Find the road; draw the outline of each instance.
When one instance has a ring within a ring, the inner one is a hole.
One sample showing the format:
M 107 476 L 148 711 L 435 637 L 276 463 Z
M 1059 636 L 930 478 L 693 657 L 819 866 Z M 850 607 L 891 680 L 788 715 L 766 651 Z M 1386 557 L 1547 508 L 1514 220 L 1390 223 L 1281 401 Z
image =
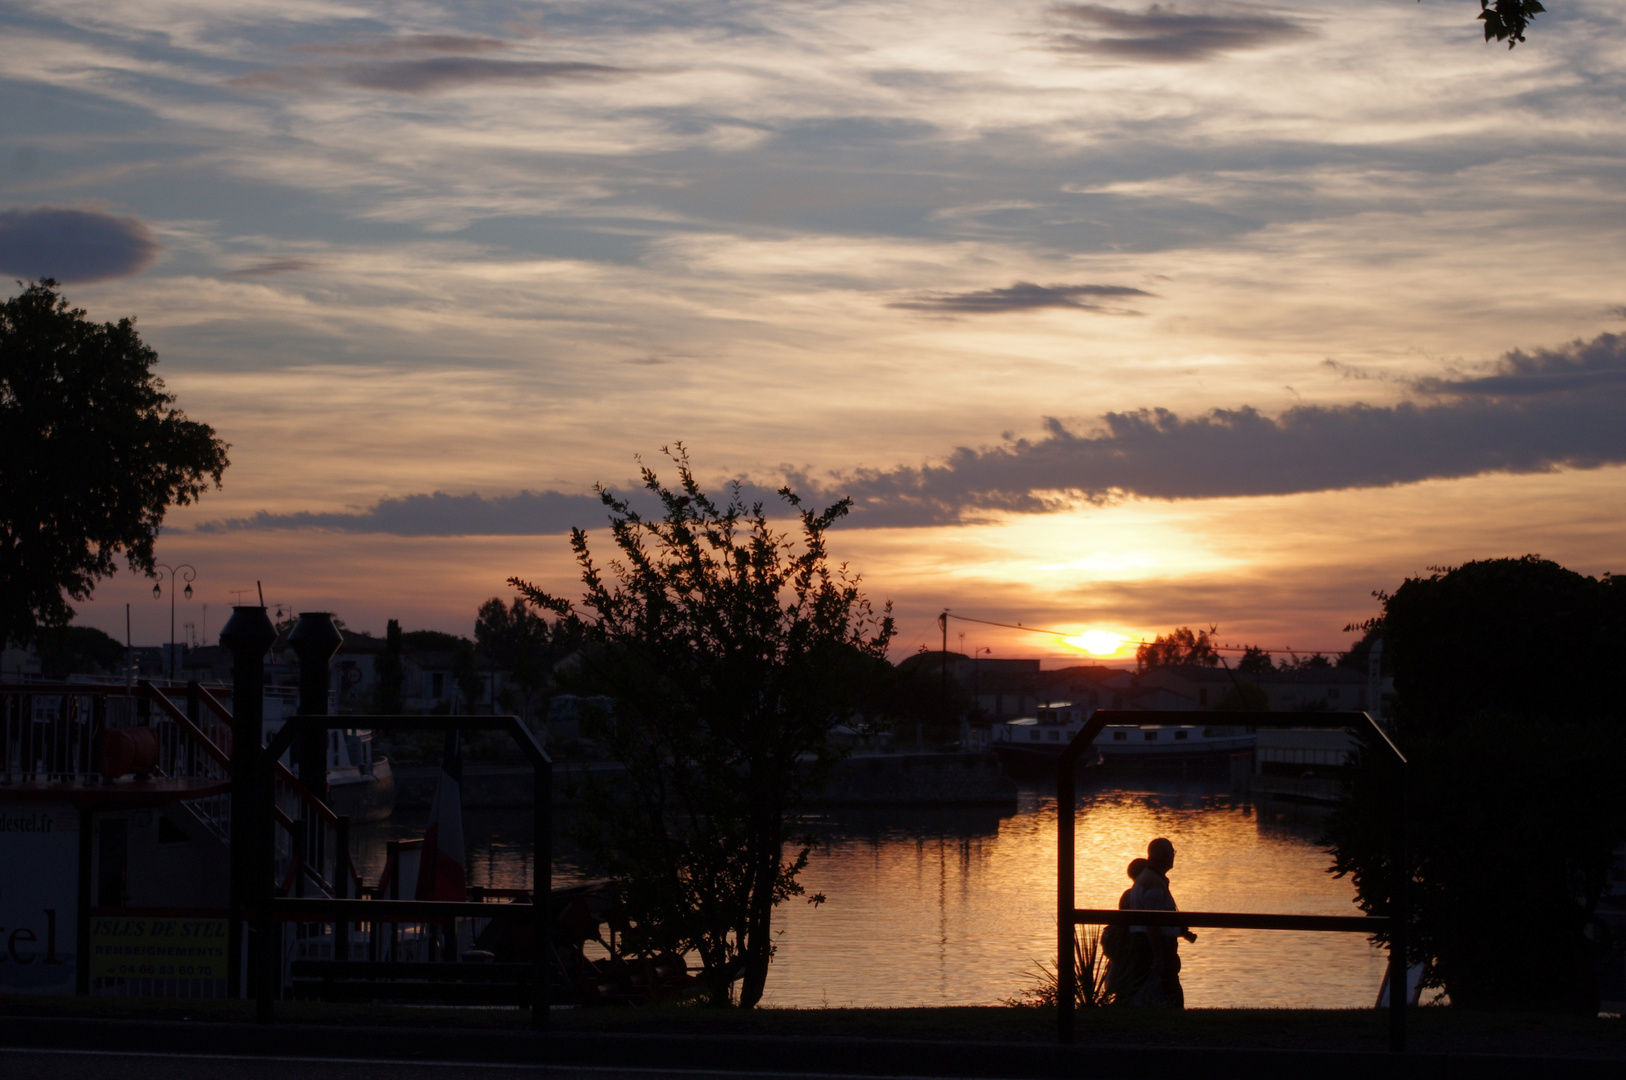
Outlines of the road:
M 773 1072 L 761 1073 L 700 1069 L 643 1069 L 415 1061 L 408 1060 L 246 1056 L 215 1054 L 172 1054 L 99 1051 L 0 1049 L 0 1075 L 25 1080 L 292 1080 L 454 1080 L 652 1080 L 838 1080 L 830 1074 Z M 864 1080 L 889 1080 L 872 1076 Z

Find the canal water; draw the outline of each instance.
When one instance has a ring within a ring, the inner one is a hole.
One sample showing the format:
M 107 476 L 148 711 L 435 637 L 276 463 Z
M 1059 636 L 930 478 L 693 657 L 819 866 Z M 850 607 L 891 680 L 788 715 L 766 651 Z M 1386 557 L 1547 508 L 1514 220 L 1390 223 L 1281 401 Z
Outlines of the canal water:
M 1039 963 L 1053 966 L 1057 813 L 1053 790 L 1023 789 L 1014 809 L 831 809 L 812 816 L 807 830 L 820 839 L 802 879 L 809 894 L 824 893 L 822 906 L 792 898 L 777 911 L 778 947 L 763 1003 L 783 1007 L 997 1004 L 1034 985 Z M 1168 836 L 1178 851 L 1170 886 L 1184 909 L 1319 914 L 1357 914 L 1352 883 L 1326 873 L 1330 859 L 1317 840 L 1317 822 L 1276 817 L 1232 795 L 1223 781 L 1102 781 L 1079 796 L 1077 901 L 1081 907 L 1114 907 L 1129 882 L 1124 870 L 1154 836 Z M 1189 1007 L 1370 1007 L 1375 1000 L 1387 955 L 1359 934 L 1204 929 L 1195 944 L 1182 944 L 1183 980 Z M 467 811 L 470 884 L 525 887 L 530 880 L 528 811 Z M 381 873 L 386 840 L 422 834 L 422 810 L 358 831 L 358 861 L 369 880 Z M 556 845 L 555 879 L 562 884 L 585 875 L 567 841 Z

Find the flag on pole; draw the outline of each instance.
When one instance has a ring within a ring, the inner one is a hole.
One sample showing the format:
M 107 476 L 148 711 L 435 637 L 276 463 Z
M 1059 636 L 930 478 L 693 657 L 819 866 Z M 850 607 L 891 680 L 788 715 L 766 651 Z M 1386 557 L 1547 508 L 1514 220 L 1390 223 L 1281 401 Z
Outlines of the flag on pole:
M 459 731 L 453 729 L 446 734 L 442 770 L 433 799 L 419 863 L 415 898 L 421 900 L 465 901 L 467 897 L 464 836 L 461 813 L 461 793 L 462 763 Z

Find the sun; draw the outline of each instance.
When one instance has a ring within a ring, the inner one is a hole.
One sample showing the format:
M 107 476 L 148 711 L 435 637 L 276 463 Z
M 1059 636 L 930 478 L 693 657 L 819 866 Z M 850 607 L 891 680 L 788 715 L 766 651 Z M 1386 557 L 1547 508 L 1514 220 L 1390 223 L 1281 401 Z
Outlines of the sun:
M 1080 635 L 1064 637 L 1063 641 L 1070 645 L 1094 656 L 1101 657 L 1113 656 L 1122 648 L 1125 639 L 1120 635 L 1106 630 L 1090 630 Z

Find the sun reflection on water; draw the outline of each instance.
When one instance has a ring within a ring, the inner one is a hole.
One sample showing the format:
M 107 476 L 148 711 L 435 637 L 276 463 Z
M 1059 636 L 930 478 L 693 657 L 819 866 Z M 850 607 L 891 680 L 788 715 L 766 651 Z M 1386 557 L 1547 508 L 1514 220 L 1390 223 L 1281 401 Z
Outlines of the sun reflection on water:
M 1057 814 L 1053 794 L 1027 789 L 1015 810 L 887 808 L 827 811 L 809 822 L 820 842 L 802 879 L 809 894 L 823 892 L 828 902 L 816 908 L 796 898 L 775 913 L 778 949 L 763 1003 L 785 1007 L 997 1004 L 1032 984 L 1036 961 L 1052 961 Z M 1232 799 L 1223 783 L 1179 781 L 1085 791 L 1078 816 L 1078 906 L 1113 907 L 1129 883 L 1124 867 L 1156 836 L 1168 837 L 1177 850 L 1170 886 L 1182 909 L 1354 915 L 1353 885 L 1326 874 L 1329 858 L 1316 841 L 1317 825 L 1276 820 Z M 1370 1007 L 1383 974 L 1385 954 L 1360 935 L 1202 929 L 1195 945 L 1182 945 L 1183 981 L 1190 1007 Z M 466 811 L 470 884 L 523 887 L 529 884 L 529 814 L 524 811 Z M 357 831 L 357 865 L 373 880 L 383 867 L 385 839 L 422 834 L 422 811 Z M 582 875 L 568 842 L 556 842 L 555 881 L 579 880 Z
M 779 951 L 769 982 L 769 1003 L 784 1006 L 842 1005 L 879 1006 L 997 1003 L 1032 983 L 1035 962 L 1054 958 L 1055 798 L 1027 791 L 1017 814 L 1004 817 L 960 811 L 831 818 L 804 878 L 809 891 L 825 893 L 830 902 L 817 909 L 793 901 L 781 909 Z M 1188 785 L 1153 790 L 1096 792 L 1081 799 L 1078 823 L 1078 905 L 1114 907 L 1129 882 L 1124 868 L 1156 836 L 1167 836 L 1178 850 L 1170 886 L 1184 909 L 1355 914 L 1352 884 L 1327 875 L 1328 857 L 1315 841 L 1316 827 L 1264 820 L 1217 789 Z M 1187 1003 L 1193 1007 L 1359 1007 L 1373 1004 L 1386 956 L 1359 935 L 1201 929 L 1196 945 L 1182 945 Z

